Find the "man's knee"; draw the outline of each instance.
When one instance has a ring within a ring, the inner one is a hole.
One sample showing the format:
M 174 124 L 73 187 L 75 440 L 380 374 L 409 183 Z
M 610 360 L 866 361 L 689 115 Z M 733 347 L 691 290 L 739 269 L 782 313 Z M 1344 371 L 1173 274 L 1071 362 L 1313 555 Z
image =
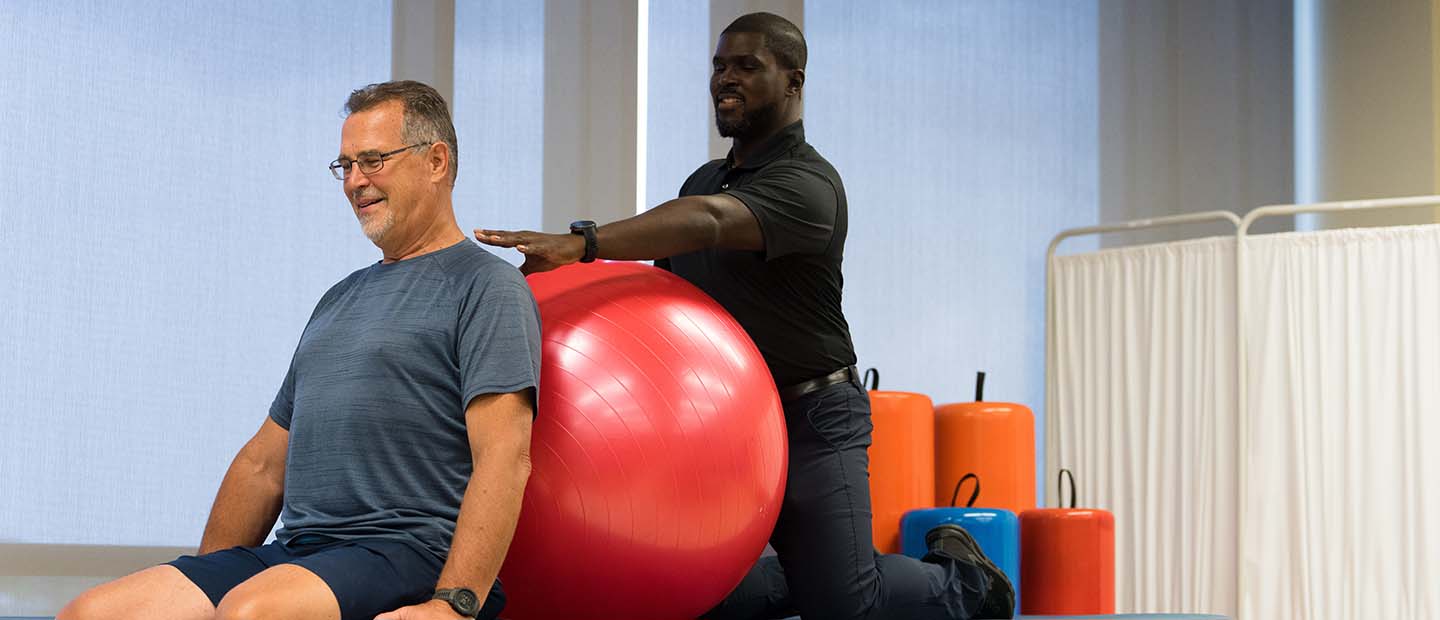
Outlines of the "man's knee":
M 99 592 L 99 588 L 93 588 L 83 593 L 64 606 L 56 616 L 56 620 L 99 620 L 103 618 L 114 618 L 119 617 L 114 611 L 114 606 L 108 603 L 104 594 Z
M 882 606 L 881 580 L 877 571 L 868 576 L 836 573 L 820 576 L 815 575 L 797 576 L 802 583 L 790 582 L 794 607 L 799 615 L 805 618 L 822 618 L 838 620 L 863 620 L 876 617 Z
M 291 564 L 282 564 L 268 569 L 238 585 L 223 597 L 216 609 L 215 620 L 337 620 L 341 617 L 338 601 L 326 583 L 316 574 L 305 568 Z
M 89 589 L 65 605 L 56 616 L 56 620 L 125 620 L 129 619 L 190 620 L 213 620 L 213 609 L 202 593 L 173 567 L 163 566 L 145 570 Z
M 277 600 L 278 597 L 264 593 L 251 591 L 231 592 L 223 598 L 217 608 L 215 620 L 253 620 L 285 618 L 290 610 L 284 608 L 282 601 Z

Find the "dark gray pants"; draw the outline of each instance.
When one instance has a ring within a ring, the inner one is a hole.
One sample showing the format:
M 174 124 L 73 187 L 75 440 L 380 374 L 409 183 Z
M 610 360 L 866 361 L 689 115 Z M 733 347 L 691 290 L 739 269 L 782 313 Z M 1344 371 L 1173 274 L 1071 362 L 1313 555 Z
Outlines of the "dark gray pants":
M 798 615 L 815 620 L 868 619 L 969 619 L 979 603 L 981 589 L 989 579 L 976 568 L 947 561 L 928 563 L 901 555 L 882 555 L 873 550 L 867 452 L 872 429 L 868 396 L 858 383 L 840 383 L 785 403 L 789 442 L 789 468 L 785 495 L 771 543 L 778 555 L 761 558 L 732 593 L 704 617 L 710 620 L 760 620 Z

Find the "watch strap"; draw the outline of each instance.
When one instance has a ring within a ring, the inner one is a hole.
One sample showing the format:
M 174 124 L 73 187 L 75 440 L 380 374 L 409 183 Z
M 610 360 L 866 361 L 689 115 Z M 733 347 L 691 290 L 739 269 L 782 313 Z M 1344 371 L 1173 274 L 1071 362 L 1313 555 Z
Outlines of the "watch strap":
M 472 591 L 466 588 L 448 588 L 437 590 L 432 597 L 432 600 L 443 600 L 449 603 L 454 611 L 464 617 L 474 618 L 479 613 L 479 600 L 477 595 Z
M 597 227 L 595 223 L 591 221 L 574 222 L 571 226 L 571 234 L 583 235 L 585 248 L 580 263 L 590 263 L 596 260 L 598 253 Z

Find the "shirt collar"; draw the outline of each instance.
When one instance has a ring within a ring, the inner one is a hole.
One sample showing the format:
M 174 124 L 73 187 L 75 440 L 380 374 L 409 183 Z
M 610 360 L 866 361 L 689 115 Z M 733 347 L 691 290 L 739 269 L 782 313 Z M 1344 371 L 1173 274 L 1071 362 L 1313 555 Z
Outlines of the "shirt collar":
M 742 169 L 751 169 L 761 167 L 772 162 L 795 145 L 804 141 L 804 135 L 803 120 L 798 120 L 779 131 L 773 136 L 746 162 L 737 168 Z M 734 168 L 733 151 L 726 154 L 726 168 Z

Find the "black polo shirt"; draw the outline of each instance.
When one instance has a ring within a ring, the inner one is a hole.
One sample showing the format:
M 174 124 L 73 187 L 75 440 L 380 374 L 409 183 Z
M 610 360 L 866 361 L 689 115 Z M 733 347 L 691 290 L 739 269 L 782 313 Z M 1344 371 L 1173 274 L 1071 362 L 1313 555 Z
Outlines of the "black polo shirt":
M 847 231 L 846 197 L 840 177 L 831 164 L 805 141 L 802 121 L 784 128 L 742 166 L 733 166 L 731 157 L 708 162 L 695 171 L 682 186 L 680 196 L 726 193 L 744 203 L 756 217 L 764 236 L 764 250 L 759 252 L 709 249 L 656 261 L 657 266 L 666 268 L 696 285 L 724 306 L 751 336 L 767 362 L 777 385 L 783 387 L 828 374 L 857 362 L 848 326 L 842 311 L 842 260 Z

